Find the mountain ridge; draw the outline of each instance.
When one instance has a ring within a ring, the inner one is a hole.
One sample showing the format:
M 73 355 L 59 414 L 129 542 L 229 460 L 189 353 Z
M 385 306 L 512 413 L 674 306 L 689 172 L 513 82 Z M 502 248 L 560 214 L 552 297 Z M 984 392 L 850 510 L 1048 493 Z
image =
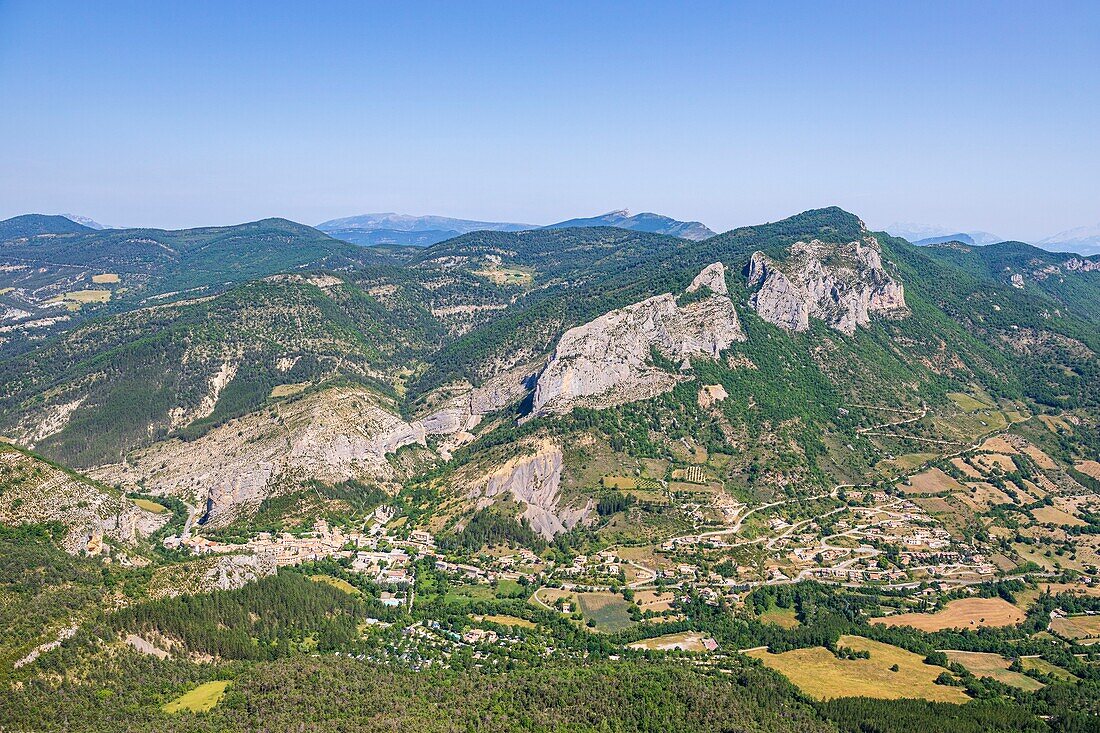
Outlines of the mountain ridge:
M 647 212 L 631 215 L 628 210 L 623 209 L 592 217 L 575 218 L 549 225 L 544 228 L 568 228 L 602 226 L 611 226 L 630 230 L 669 235 L 691 240 L 698 241 L 713 237 L 715 233 L 699 221 L 679 221 L 666 216 Z

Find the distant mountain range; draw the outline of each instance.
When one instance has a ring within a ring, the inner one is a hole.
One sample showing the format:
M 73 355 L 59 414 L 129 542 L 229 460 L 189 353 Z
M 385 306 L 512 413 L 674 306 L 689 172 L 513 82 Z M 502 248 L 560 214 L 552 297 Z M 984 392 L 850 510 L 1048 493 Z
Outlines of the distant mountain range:
M 393 213 L 375 213 L 334 219 L 318 224 L 315 228 L 336 239 L 362 246 L 387 245 L 404 245 L 424 247 L 477 231 L 515 232 L 545 228 L 554 229 L 610 226 L 633 231 L 668 235 L 698 242 L 714 236 L 715 232 L 698 221 L 679 221 L 663 215 L 647 212 L 632 215 L 626 210 L 619 210 L 592 217 L 579 217 L 544 226 L 524 223 L 471 220 L 437 216 L 416 216 Z M 103 224 L 89 217 L 73 214 L 16 216 L 0 223 L 0 240 L 42 234 L 119 230 L 124 227 Z M 955 241 L 972 246 L 983 246 L 1006 241 L 1003 236 L 980 230 L 959 231 L 940 226 L 908 222 L 894 222 L 883 229 L 892 236 L 901 237 L 918 246 L 926 246 Z M 1087 256 L 1100 253 L 1100 223 L 1074 228 L 1032 242 L 1036 247 L 1055 252 L 1071 252 Z
M 65 213 L 60 215 L 74 222 L 95 230 L 115 229 L 123 227 L 120 227 L 102 224 L 97 221 L 88 217 L 69 213 Z
M 701 240 L 714 236 L 715 232 L 698 222 L 684 222 L 653 213 L 642 213 L 632 216 L 626 209 L 592 217 L 571 219 L 546 226 L 506 222 L 491 222 L 435 216 L 415 216 L 392 213 L 367 214 L 330 220 L 315 227 L 335 238 L 365 246 L 387 244 L 427 246 L 475 231 L 502 231 L 509 232 L 550 228 L 594 227 L 609 226 L 635 231 L 668 235 L 691 240 Z
M 976 246 L 982 246 L 969 234 L 960 232 L 952 234 L 940 236 L 936 236 L 912 241 L 912 244 L 919 246 L 928 246 L 950 242 L 960 242 L 967 245 Z
M 647 212 L 632 215 L 626 210 L 618 210 L 594 217 L 572 219 L 550 225 L 546 228 L 594 227 L 608 226 L 637 231 L 675 236 L 680 238 L 698 241 L 713 237 L 716 233 L 698 221 L 685 222 L 675 220 L 666 216 Z
M 359 245 L 369 246 L 383 244 L 426 246 L 474 231 L 515 231 L 535 229 L 537 225 L 503 222 L 491 222 L 460 219 L 438 216 L 415 216 L 393 213 L 373 213 L 330 220 L 319 224 L 316 228 L 336 238 Z
M 886 227 L 885 231 L 893 236 L 903 238 L 914 244 L 923 245 L 941 243 L 949 241 L 961 241 L 966 244 L 977 245 L 986 245 L 1005 241 L 1005 238 L 992 233 L 978 230 L 966 231 L 959 231 L 940 226 L 922 224 L 910 222 L 896 222 Z
M 926 246 L 956 241 L 969 245 L 983 246 L 1007 241 L 1002 237 L 985 231 L 956 231 L 943 227 L 907 222 L 896 222 L 884 228 L 889 234 L 903 238 L 918 246 Z M 1087 256 L 1100 253 L 1100 223 L 1092 226 L 1078 227 L 1032 242 L 1036 247 L 1055 252 L 1070 252 Z
M 1095 225 L 1080 227 L 1067 230 L 1036 242 L 1037 245 L 1045 249 L 1055 251 L 1068 251 L 1085 255 L 1100 254 L 1100 223 Z

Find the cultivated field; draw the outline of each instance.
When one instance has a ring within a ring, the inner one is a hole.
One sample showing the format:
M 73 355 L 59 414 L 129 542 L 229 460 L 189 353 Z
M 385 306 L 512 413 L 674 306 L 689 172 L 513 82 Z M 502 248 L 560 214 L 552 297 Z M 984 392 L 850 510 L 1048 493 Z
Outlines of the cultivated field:
M 497 285 L 520 285 L 529 284 L 533 279 L 533 272 L 515 268 L 494 268 L 484 270 L 476 271 L 472 274 L 484 277 Z
M 966 476 L 970 478 L 982 478 L 983 474 L 971 465 L 962 457 L 956 457 L 951 460 L 952 465 L 959 470 Z
M 92 289 L 76 291 L 66 293 L 58 298 L 60 299 L 77 303 L 104 303 L 109 301 L 112 292 L 108 290 Z
M 978 511 L 986 511 L 991 507 L 999 504 L 1014 503 L 1009 496 L 992 485 L 985 482 L 972 482 L 967 484 L 967 492 L 958 497 Z
M 963 485 L 936 467 L 910 477 L 907 485 L 902 486 L 907 494 L 931 494 L 946 491 L 964 491 Z
M 672 601 L 674 600 L 674 594 L 670 593 L 660 593 L 653 591 L 637 591 L 634 597 L 634 601 L 643 612 L 649 610 L 658 613 L 670 610 Z
M 174 713 L 184 710 L 192 712 L 203 712 L 211 709 L 219 702 L 230 682 L 222 680 L 204 683 L 163 706 L 165 712 Z
M 800 625 L 793 608 L 786 608 L 774 607 L 759 615 L 758 618 L 761 622 L 774 624 L 783 628 L 793 628 Z
M 319 574 L 310 576 L 312 581 L 324 583 L 330 585 L 351 595 L 360 595 L 359 589 L 342 579 L 327 575 Z
M 144 510 L 154 513 L 163 513 L 168 511 L 165 506 L 156 502 L 146 499 L 138 498 L 133 500 L 134 504 Z
M 968 394 L 954 392 L 946 394 L 959 408 L 967 412 L 971 412 L 984 409 L 993 409 L 992 405 L 983 402 Z
M 578 593 L 578 605 L 586 621 L 593 621 L 597 630 L 602 632 L 613 633 L 629 627 L 633 623 L 628 612 L 629 605 L 620 595 L 607 592 Z
M 1079 461 L 1075 466 L 1076 470 L 1095 479 L 1100 480 L 1100 462 L 1093 460 Z
M 92 282 L 96 284 L 101 284 L 118 283 L 120 279 L 118 274 L 110 273 L 104 273 L 100 274 L 96 274 L 92 276 Z
M 1041 683 L 1019 672 L 1009 671 L 1011 661 L 997 654 L 976 652 L 947 650 L 946 654 L 951 661 L 960 664 L 977 677 L 990 677 L 1000 682 L 1028 691 L 1033 691 L 1044 687 Z
M 1074 431 L 1072 425 L 1062 417 L 1049 415 L 1039 415 L 1038 418 L 1051 432 L 1057 433 L 1064 432 L 1072 435 Z
M 604 488 L 617 489 L 626 489 L 628 490 L 637 488 L 638 482 L 633 477 L 619 476 L 613 476 L 609 475 L 602 477 L 601 481 Z
M 473 616 L 474 621 L 486 621 L 504 626 L 508 626 L 522 628 L 531 629 L 536 628 L 536 624 L 526 619 L 509 615 L 497 614 L 495 615 Z
M 810 696 L 822 700 L 844 697 L 861 696 L 886 699 L 916 698 L 962 704 L 970 699 L 961 688 L 934 684 L 934 680 L 943 672 L 943 668 L 925 664 L 921 656 L 894 646 L 855 636 L 842 636 L 838 645 L 870 653 L 870 659 L 840 659 L 823 647 L 793 650 L 779 654 L 772 654 L 763 649 L 746 652 L 751 656 L 758 658 L 767 666 L 783 674 Z M 890 670 L 896 664 L 899 671 Z
M 892 459 L 887 459 L 879 462 L 876 466 L 880 471 L 886 468 L 892 468 L 899 471 L 907 471 L 918 467 L 929 461 L 936 459 L 939 455 L 938 453 L 922 452 L 904 454 Z
M 310 386 L 309 382 L 277 385 L 271 390 L 269 397 L 274 398 L 278 398 L 295 395 L 300 393 Z
M 1005 472 L 1010 473 L 1016 471 L 1017 467 L 1011 457 L 1007 455 L 998 453 L 989 453 L 987 454 L 978 454 L 974 459 L 978 466 L 988 473 L 993 473 L 995 468 Z
M 1072 681 L 1078 679 L 1076 676 L 1061 668 L 1041 658 L 1035 657 L 1025 657 L 1020 659 L 1022 665 L 1025 670 L 1034 670 L 1051 676 L 1057 679 Z
M 919 613 L 908 613 L 870 619 L 871 623 L 882 623 L 888 626 L 909 626 L 925 631 L 935 631 L 953 628 L 999 627 L 1015 625 L 1023 621 L 1024 613 L 1017 607 L 1000 598 L 967 598 L 949 602 L 944 609 L 935 614 Z
M 1049 626 L 1050 629 L 1061 636 L 1073 639 L 1081 639 L 1094 638 L 1100 636 L 1100 616 L 1083 615 L 1052 619 Z
M 680 632 L 643 640 L 629 644 L 629 647 L 636 649 L 657 650 L 664 651 L 677 650 L 695 652 L 701 652 L 705 650 L 703 643 L 704 634 L 696 632 Z
M 1040 508 L 1031 510 L 1031 512 L 1036 521 L 1042 523 L 1066 526 L 1085 526 L 1087 523 L 1083 520 L 1066 512 L 1056 507 L 1050 506 L 1045 506 Z

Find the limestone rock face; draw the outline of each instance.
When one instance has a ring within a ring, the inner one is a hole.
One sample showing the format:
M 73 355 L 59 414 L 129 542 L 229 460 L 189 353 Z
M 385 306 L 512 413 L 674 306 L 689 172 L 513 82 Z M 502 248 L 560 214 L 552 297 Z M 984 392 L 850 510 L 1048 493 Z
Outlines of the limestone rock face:
M 533 369 L 523 366 L 495 375 L 476 388 L 468 383 L 451 387 L 448 394 L 442 399 L 442 404 L 421 420 L 426 431 L 429 435 L 448 435 L 472 429 L 479 423 L 483 415 L 500 410 L 517 400 L 527 391 L 527 383 L 533 374 Z
M 728 295 L 728 287 L 725 278 L 726 273 L 724 265 L 719 262 L 710 264 L 705 268 L 695 277 L 690 285 L 686 288 L 686 292 L 694 292 L 704 286 L 709 288 L 713 293 L 721 295 Z
M 906 311 L 903 286 L 883 268 L 877 241 L 869 234 L 862 240 L 842 245 L 826 244 L 820 241 L 798 242 L 791 246 L 789 256 L 781 265 L 760 251 L 753 254 L 748 267 L 748 285 L 760 288 L 749 298 L 749 303 L 763 319 L 787 331 L 808 331 L 811 318 L 822 320 L 831 327 L 850 335 L 859 327 L 869 326 L 873 314 L 905 315 Z
M 728 398 L 728 393 L 722 384 L 714 384 L 712 385 L 705 385 L 701 387 L 697 395 L 697 400 L 700 407 L 706 409 Z
M 652 397 L 669 390 L 683 377 L 660 368 L 653 363 L 653 351 L 679 365 L 695 355 L 715 358 L 734 342 L 745 340 L 733 303 L 727 295 L 724 265 L 716 262 L 703 270 L 688 289 L 691 293 L 706 285 L 710 293 L 680 306 L 671 294 L 659 295 L 627 307 L 612 311 L 588 323 L 569 330 L 560 339 L 547 365 L 538 378 L 533 401 L 533 414 L 566 413 L 578 405 L 601 408 Z
M 547 539 L 572 528 L 585 519 L 592 511 L 592 500 L 588 501 L 583 507 L 567 508 L 559 506 L 559 493 L 563 455 L 561 449 L 548 441 L 544 441 L 535 447 L 533 452 L 512 459 L 488 475 L 482 488 L 474 490 L 474 495 L 481 497 L 482 505 L 488 505 L 492 498 L 507 494 L 526 506 L 521 516 L 527 519 L 534 530 Z
M 0 450 L 0 522 L 11 525 L 57 522 L 65 526 L 66 534 L 60 545 L 71 554 L 98 554 L 105 550 L 104 539 L 131 545 L 150 535 L 164 525 L 171 517 L 170 513 L 154 513 L 141 509 L 130 499 L 108 491 L 16 450 L 5 448 Z
M 334 482 L 356 478 L 387 482 L 395 473 L 385 457 L 405 445 L 425 443 L 426 431 L 423 423 L 403 421 L 380 396 L 362 388 L 337 388 L 314 393 L 279 404 L 275 413 L 265 410 L 233 420 L 192 441 L 166 440 L 132 454 L 125 463 L 95 469 L 95 476 L 109 482 L 141 486 L 150 493 L 176 496 L 205 510 L 204 523 L 211 527 L 224 526 L 236 517 L 254 510 L 264 499 L 278 494 L 291 479 L 316 479 Z

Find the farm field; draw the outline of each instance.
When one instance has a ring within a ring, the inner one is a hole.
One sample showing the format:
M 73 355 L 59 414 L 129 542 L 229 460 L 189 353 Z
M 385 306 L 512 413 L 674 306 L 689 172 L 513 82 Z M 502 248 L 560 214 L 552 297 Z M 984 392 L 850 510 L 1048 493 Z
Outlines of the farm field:
M 827 700 L 842 697 L 861 696 L 885 699 L 918 698 L 934 701 L 963 704 L 970 699 L 961 688 L 934 684 L 934 680 L 943 672 L 943 668 L 925 664 L 921 656 L 894 646 L 855 636 L 841 636 L 838 645 L 870 653 L 870 659 L 840 659 L 823 647 L 797 649 L 775 655 L 762 648 L 745 652 L 787 677 L 794 684 L 810 696 L 820 700 Z M 896 663 L 898 672 L 890 670 Z
M 706 651 L 703 642 L 704 634 L 697 632 L 680 632 L 642 640 L 629 644 L 630 648 L 638 649 L 668 651 L 673 650 L 678 650 L 694 652 Z
M 473 601 L 492 600 L 495 596 L 491 587 L 480 584 L 466 584 L 449 588 L 443 598 L 444 603 L 451 604 L 466 604 Z
M 959 408 L 967 412 L 972 412 L 984 409 L 993 409 L 993 406 L 984 402 L 980 401 L 971 395 L 963 393 L 954 392 L 946 394 Z
M 1020 659 L 1022 665 L 1025 670 L 1034 670 L 1062 680 L 1072 681 L 1078 679 L 1076 676 L 1061 668 L 1041 658 L 1035 657 L 1025 657 Z
M 907 494 L 931 494 L 946 491 L 964 491 L 963 485 L 936 467 L 910 477 L 907 485 L 903 484 L 903 488 Z
M 1000 598 L 966 598 L 949 602 L 944 609 L 935 614 L 921 613 L 908 613 L 870 619 L 871 623 L 880 623 L 890 626 L 910 626 L 925 631 L 935 631 L 953 628 L 999 627 L 1015 625 L 1023 621 L 1024 613 L 1017 607 Z
M 158 514 L 167 512 L 168 510 L 164 505 L 148 499 L 137 498 L 132 500 L 136 506 L 144 510 Z
M 997 654 L 977 652 L 946 650 L 946 654 L 951 661 L 960 664 L 977 677 L 990 677 L 998 681 L 1024 690 L 1031 691 L 1044 687 L 1041 683 L 1019 672 L 1009 671 L 1011 661 Z
M 89 289 L 69 292 L 57 297 L 58 300 L 63 300 L 81 304 L 86 303 L 103 303 L 108 302 L 111 296 L 111 291 L 99 289 Z
M 351 595 L 360 595 L 360 590 L 345 580 L 328 575 L 313 575 L 309 577 L 314 581 L 328 584 Z
M 586 621 L 592 621 L 598 631 L 612 633 L 625 629 L 633 624 L 628 611 L 629 605 L 620 595 L 607 592 L 578 593 L 578 605 Z
M 1100 462 L 1093 460 L 1079 461 L 1075 466 L 1076 470 L 1095 479 L 1100 480 Z
M 494 268 L 485 270 L 475 271 L 473 274 L 483 277 L 498 285 L 523 285 L 531 283 L 533 279 L 533 272 L 517 268 Z
M 110 273 L 103 273 L 99 274 L 92 275 L 92 282 L 96 284 L 101 284 L 118 283 L 120 279 L 118 274 Z
M 225 680 L 204 683 L 163 706 L 164 712 L 173 713 L 185 710 L 191 712 L 202 712 L 212 709 L 220 700 L 230 683 Z
M 1063 418 L 1058 416 L 1044 415 L 1039 415 L 1038 418 L 1051 432 L 1056 433 L 1064 432 L 1071 435 L 1074 433 L 1073 426 Z
M 473 616 L 474 620 L 479 621 L 486 621 L 505 626 L 509 626 L 530 629 L 536 628 L 536 624 L 526 619 L 509 615 L 495 614 L 497 615 Z
M 602 484 L 604 488 L 617 489 L 633 489 L 637 488 L 638 484 L 637 480 L 632 477 L 607 475 L 602 478 Z
M 637 591 L 634 597 L 634 601 L 643 612 L 648 610 L 656 613 L 660 613 L 671 609 L 671 605 L 675 595 L 671 593 L 661 593 L 654 591 Z
M 1052 619 L 1049 626 L 1052 631 L 1062 636 L 1073 639 L 1086 639 L 1100 636 L 1100 616 L 1083 615 Z
M 295 395 L 300 393 L 310 386 L 309 382 L 276 385 L 271 391 L 269 397 L 274 398 L 278 398 Z
M 758 617 L 761 622 L 774 624 L 783 628 L 789 629 L 801 625 L 796 616 L 795 608 L 784 608 L 774 607 L 759 615 Z
M 890 468 L 904 472 L 918 467 L 929 461 L 936 459 L 939 455 L 938 453 L 922 452 L 904 454 L 892 459 L 887 459 L 879 462 L 876 467 L 880 470 L 886 468 Z
M 1083 520 L 1061 509 L 1051 506 L 1045 506 L 1030 511 L 1037 522 L 1066 526 L 1085 526 L 1087 523 Z

